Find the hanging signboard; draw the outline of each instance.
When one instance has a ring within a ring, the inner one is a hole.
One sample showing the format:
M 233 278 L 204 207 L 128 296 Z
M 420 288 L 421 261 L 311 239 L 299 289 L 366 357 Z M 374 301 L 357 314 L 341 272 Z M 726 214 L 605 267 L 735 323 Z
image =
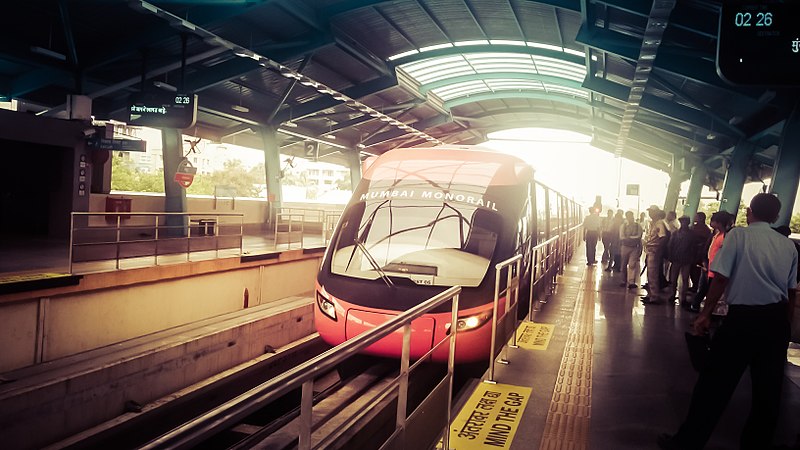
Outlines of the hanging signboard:
M 184 158 L 179 165 L 174 177 L 174 181 L 175 181 L 184 188 L 190 187 L 192 183 L 197 170 L 191 163 L 187 158 Z
M 640 185 L 638 184 L 627 184 L 626 189 L 626 195 L 634 196 L 638 196 L 639 195 L 639 191 Z
M 105 150 L 110 150 L 134 152 L 146 152 L 146 140 L 126 139 L 111 139 L 99 136 L 99 134 L 94 134 L 87 142 L 87 147 L 92 149 Z
M 319 143 L 315 141 L 309 141 L 304 141 L 304 153 L 305 151 L 304 158 L 314 161 L 318 161 L 319 153 Z
M 129 117 L 128 124 L 161 128 L 171 128 L 182 129 L 191 127 L 195 123 L 197 114 L 197 95 L 171 92 L 144 92 L 132 96 L 129 106 Z

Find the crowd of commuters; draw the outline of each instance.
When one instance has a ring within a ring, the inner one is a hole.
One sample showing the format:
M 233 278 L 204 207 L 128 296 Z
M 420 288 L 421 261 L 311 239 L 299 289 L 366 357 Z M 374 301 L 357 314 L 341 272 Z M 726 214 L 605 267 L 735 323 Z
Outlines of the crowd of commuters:
M 769 226 L 777 219 L 781 204 L 776 196 L 769 194 L 756 194 L 746 211 L 747 227 L 734 227 L 735 216 L 722 210 L 712 214 L 707 226 L 705 213 L 699 212 L 693 218 L 677 217 L 675 212 L 666 212 L 654 205 L 647 209 L 648 221 L 641 215 L 637 221 L 634 212 L 611 211 L 601 220 L 595 208 L 591 221 L 595 235 L 602 232 L 604 270 L 620 273 L 621 287 L 639 290 L 640 275 L 647 273 L 646 292 L 641 301 L 646 304 L 677 304 L 698 314 L 692 324 L 692 333 L 700 335 L 707 334 L 713 322 L 716 329 L 711 337 L 710 352 L 694 388 L 687 415 L 676 434 L 659 436 L 657 442 L 661 449 L 703 449 L 745 370 L 750 368 L 752 388 L 751 410 L 740 436 L 740 449 L 768 449 L 777 423 L 796 287 L 800 279 L 797 269 L 799 245 L 788 239 L 790 231 L 786 226 L 773 229 Z M 586 245 L 597 241 L 587 232 Z M 587 249 L 587 259 L 595 251 Z M 645 269 L 640 267 L 644 255 Z

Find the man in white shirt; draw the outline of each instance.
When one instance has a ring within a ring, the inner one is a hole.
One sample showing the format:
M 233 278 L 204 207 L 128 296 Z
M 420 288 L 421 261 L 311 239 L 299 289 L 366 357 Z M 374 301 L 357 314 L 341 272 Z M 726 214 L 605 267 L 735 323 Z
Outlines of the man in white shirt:
M 740 438 L 740 448 L 744 450 L 759 450 L 770 448 L 777 422 L 795 298 L 798 257 L 792 242 L 771 229 L 769 224 L 775 221 L 780 210 L 780 201 L 774 195 L 762 193 L 755 196 L 747 209 L 748 227 L 734 228 L 726 234 L 723 244 L 711 264 L 710 270 L 715 273 L 703 310 L 693 324 L 695 335 L 708 332 L 712 312 L 724 292 L 729 306 L 728 314 L 713 336 L 707 361 L 695 385 L 688 415 L 675 436 L 659 435 L 658 444 L 663 449 L 699 449 L 704 447 L 745 371 L 749 366 L 752 385 L 751 410 Z
M 598 239 L 602 230 L 602 221 L 599 215 L 599 208 L 590 208 L 590 213 L 584 220 L 583 226 L 584 232 L 584 240 L 586 244 L 586 251 L 587 265 L 592 265 L 596 264 L 596 248 Z

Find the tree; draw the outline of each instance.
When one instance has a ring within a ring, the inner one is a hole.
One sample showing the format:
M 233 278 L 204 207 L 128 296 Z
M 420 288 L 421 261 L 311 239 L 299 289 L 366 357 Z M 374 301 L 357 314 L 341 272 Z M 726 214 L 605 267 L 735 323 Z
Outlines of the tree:
M 152 173 L 140 172 L 134 169 L 130 160 L 116 156 L 112 156 L 112 171 L 111 188 L 115 190 L 141 192 L 164 192 L 164 176 L 162 170 Z
M 237 159 L 233 159 L 225 162 L 222 170 L 205 175 L 196 175 L 193 184 L 187 189 L 187 193 L 193 194 L 210 195 L 214 195 L 215 186 L 224 186 L 232 188 L 236 193 L 237 197 L 259 198 L 263 196 L 264 192 L 265 177 L 264 166 L 260 164 L 250 169 L 246 169 L 241 161 Z

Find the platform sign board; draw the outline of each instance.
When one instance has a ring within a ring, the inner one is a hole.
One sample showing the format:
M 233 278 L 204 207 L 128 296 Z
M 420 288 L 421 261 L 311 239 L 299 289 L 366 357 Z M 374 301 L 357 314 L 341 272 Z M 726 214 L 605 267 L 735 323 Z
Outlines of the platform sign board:
M 186 157 L 179 164 L 174 177 L 174 181 L 184 188 L 190 187 L 196 174 L 197 170 Z
M 318 161 L 319 157 L 319 143 L 314 141 L 304 141 L 304 158 L 314 161 Z
M 459 412 L 452 424 L 450 430 L 450 447 L 461 450 L 484 449 L 491 448 L 510 449 L 515 434 L 518 429 L 528 401 L 531 395 L 532 389 L 527 387 L 499 384 L 480 383 Z
M 135 152 L 146 152 L 146 140 L 128 139 L 111 139 L 102 137 L 95 133 L 87 142 L 87 147 L 92 149 L 103 150 L 109 150 Z
M 527 322 L 523 322 L 517 330 L 517 345 L 523 348 L 533 350 L 546 350 L 553 335 L 555 324 L 550 324 Z
M 641 195 L 640 194 L 640 185 L 638 184 L 627 184 L 626 187 L 626 195 L 635 196 Z
M 133 95 L 129 103 L 129 117 L 128 124 L 132 125 L 147 126 L 158 128 L 171 128 L 182 129 L 191 127 L 195 123 L 197 114 L 197 95 L 171 92 L 146 92 Z

